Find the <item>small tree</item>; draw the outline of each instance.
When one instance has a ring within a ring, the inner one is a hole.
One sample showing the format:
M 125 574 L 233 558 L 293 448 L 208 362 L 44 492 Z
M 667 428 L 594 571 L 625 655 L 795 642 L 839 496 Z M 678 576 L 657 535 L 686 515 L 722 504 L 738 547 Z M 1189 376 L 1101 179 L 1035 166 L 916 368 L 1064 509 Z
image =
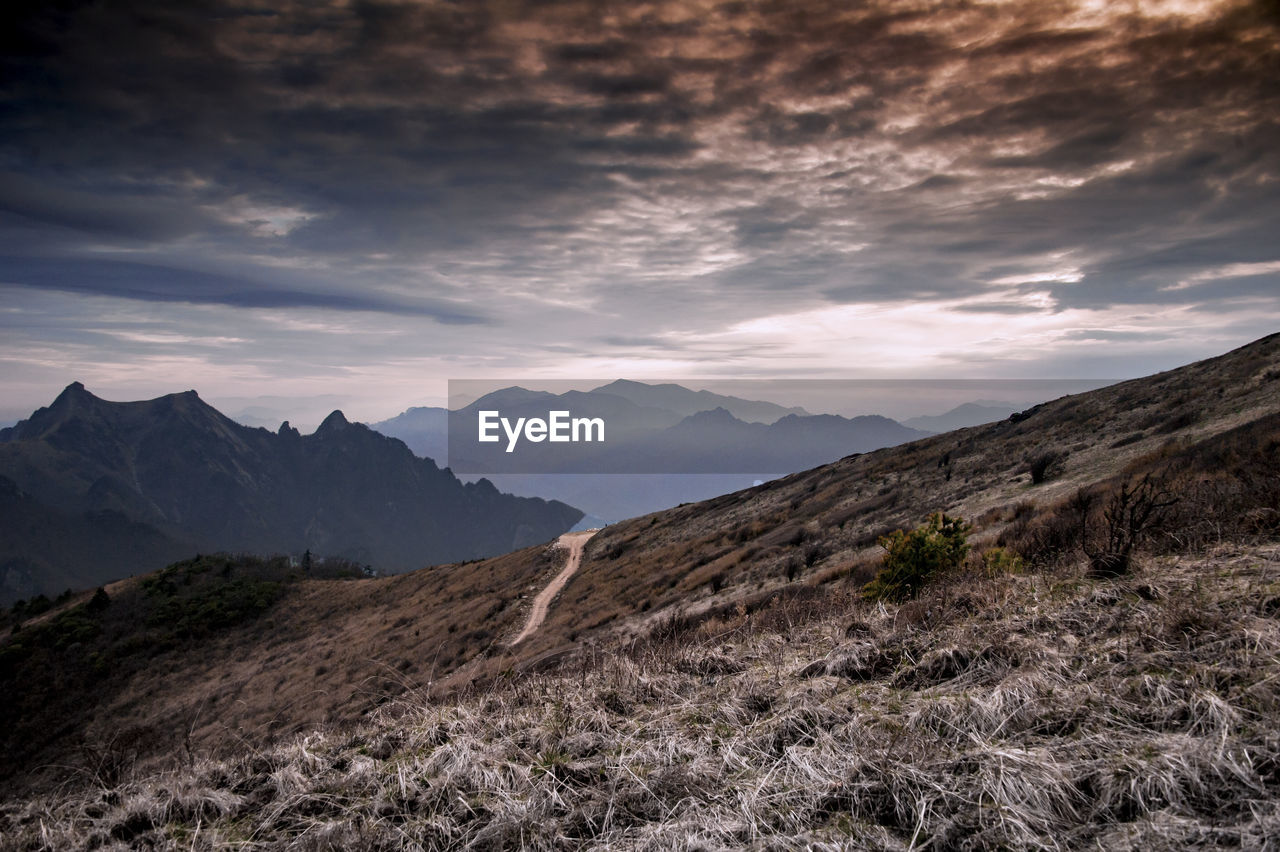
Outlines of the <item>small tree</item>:
M 1129 480 L 1121 484 L 1119 491 L 1112 495 L 1103 512 L 1102 534 L 1092 537 L 1088 528 L 1094 496 L 1085 492 L 1079 492 L 1071 503 L 1080 512 L 1082 548 L 1090 561 L 1090 573 L 1096 577 L 1117 577 L 1129 572 L 1133 550 L 1153 526 L 1159 523 L 1166 511 L 1179 501 L 1149 472 L 1136 482 Z
M 99 612 L 107 608 L 110 603 L 110 598 L 103 587 L 99 587 L 86 605 L 86 609 L 91 612 Z
M 959 567 L 967 556 L 969 548 L 966 538 L 972 527 L 960 518 L 952 518 L 940 512 L 931 515 L 927 523 L 911 531 L 900 530 L 879 539 L 879 543 L 886 551 L 883 562 L 884 568 L 863 589 L 863 596 L 868 599 L 878 600 L 901 601 L 915 597 L 928 581 L 941 572 Z

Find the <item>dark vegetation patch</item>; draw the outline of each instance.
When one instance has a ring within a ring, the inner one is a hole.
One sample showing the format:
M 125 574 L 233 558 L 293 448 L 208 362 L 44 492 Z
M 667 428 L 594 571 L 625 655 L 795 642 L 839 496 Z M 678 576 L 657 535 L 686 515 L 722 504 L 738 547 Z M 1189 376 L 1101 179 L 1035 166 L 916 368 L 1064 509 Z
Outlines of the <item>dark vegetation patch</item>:
M 0 761 L 17 767 L 69 726 L 83 726 L 91 709 L 125 687 L 131 677 L 166 652 L 195 647 L 211 635 L 264 616 L 281 597 L 286 586 L 300 579 L 301 572 L 282 557 L 272 559 L 216 554 L 179 562 L 111 596 L 103 588 L 46 619 L 16 626 L 0 650 L 0 687 L 7 699 L 0 703 Z M 87 755 L 87 743 L 78 746 Z
M 1085 550 L 1098 569 L 1106 573 L 1105 562 L 1117 558 L 1126 561 L 1140 545 L 1159 551 L 1182 550 L 1215 542 L 1273 535 L 1280 530 L 1280 414 L 1273 414 L 1193 444 L 1169 443 L 1133 461 L 1125 472 L 1082 489 L 1043 512 L 1018 518 L 999 535 L 998 544 L 1012 548 L 1027 560 L 1043 565 Z

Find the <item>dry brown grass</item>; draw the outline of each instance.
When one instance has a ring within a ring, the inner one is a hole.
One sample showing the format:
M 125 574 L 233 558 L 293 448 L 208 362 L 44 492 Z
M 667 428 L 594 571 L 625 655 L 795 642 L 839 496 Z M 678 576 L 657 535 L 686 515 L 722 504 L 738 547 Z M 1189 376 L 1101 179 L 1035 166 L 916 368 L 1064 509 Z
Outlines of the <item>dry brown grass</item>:
M 551 674 L 512 677 L 452 700 L 432 701 L 418 695 L 396 700 L 353 729 L 297 736 L 287 743 L 161 773 L 143 773 L 104 788 L 7 804 L 0 812 L 0 845 L 18 850 L 157 845 L 183 849 L 706 848 L 870 848 L 1169 849 L 1195 847 L 1271 848 L 1280 828 L 1280 547 L 1224 547 L 1198 556 L 1143 560 L 1134 576 L 1118 581 L 1088 581 L 1083 563 L 1049 573 L 964 578 L 904 607 L 866 605 L 847 595 L 817 593 L 696 625 L 669 624 L 666 634 L 613 651 L 584 651 Z
M 18 692 L 57 691 L 57 702 L 48 702 L 21 728 L 4 732 L 5 791 L 94 780 L 104 762 L 151 765 L 187 758 L 189 754 L 222 754 L 268 742 L 317 725 L 354 722 L 395 696 L 414 690 L 442 688 L 466 677 L 467 664 L 486 653 L 522 622 L 527 603 L 558 567 L 563 554 L 539 546 L 482 562 L 453 565 L 382 579 L 305 581 L 289 586 L 282 598 L 259 618 L 161 650 L 144 624 L 99 679 L 84 679 L 84 658 L 101 651 L 111 660 L 112 651 L 89 646 L 64 649 L 53 657 L 56 666 L 25 682 L 6 685 L 10 702 L 19 700 Z M 128 607 L 128 596 L 141 594 L 135 583 L 114 588 L 115 608 Z
M 975 542 L 984 550 L 1011 526 L 1025 529 L 1080 489 L 1112 479 L 1136 468 L 1152 469 L 1151 460 L 1214 444 L 1212 439 L 1280 411 L 1280 334 L 1223 356 L 1163 374 L 1053 401 L 1033 408 L 1022 418 L 958 431 L 844 460 L 736 493 L 609 526 L 589 542 L 583 565 L 561 596 L 569 604 L 551 612 L 537 641 L 542 654 L 600 632 L 621 636 L 636 636 L 674 609 L 697 612 L 753 601 L 792 584 L 826 584 L 850 575 L 865 582 L 880 554 L 878 539 L 896 529 L 915 527 L 934 510 L 976 521 Z M 1205 529 L 1204 514 L 1187 508 L 1212 502 L 1216 495 L 1202 490 L 1175 513 L 1197 537 L 1186 546 L 1216 541 Z M 1030 460 L 1049 451 L 1067 453 L 1059 468 L 1043 484 L 1031 484 Z M 1228 469 L 1229 448 L 1189 462 L 1199 472 Z M 1244 483 L 1233 473 L 1215 487 L 1259 494 L 1259 482 Z M 1144 436 L 1115 447 L 1116 441 L 1144 430 Z M 1254 519 L 1260 530 L 1271 516 Z

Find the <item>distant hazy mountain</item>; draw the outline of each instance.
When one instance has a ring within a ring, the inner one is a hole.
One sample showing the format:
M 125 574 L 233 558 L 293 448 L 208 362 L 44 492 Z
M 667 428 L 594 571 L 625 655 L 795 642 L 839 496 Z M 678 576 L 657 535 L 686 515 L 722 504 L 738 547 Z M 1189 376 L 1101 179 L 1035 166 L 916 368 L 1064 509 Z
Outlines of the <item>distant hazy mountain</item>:
M 229 417 L 236 422 L 252 428 L 264 428 L 273 429 L 284 419 L 271 409 L 264 406 L 250 406 L 233 413 Z
M 574 417 L 603 418 L 609 425 L 609 440 L 626 439 L 677 424 L 684 415 L 669 409 L 636 403 L 625 397 L 599 390 L 587 391 L 570 391 L 559 394 L 528 391 L 519 387 L 502 389 L 486 395 L 464 408 L 451 412 L 457 432 L 454 437 L 474 438 L 476 413 L 483 410 L 498 410 L 502 416 L 513 420 L 519 417 L 547 417 L 549 410 L 568 410 Z
M 343 405 L 344 397 L 338 394 L 298 395 L 259 395 L 248 397 L 229 395 L 220 395 L 210 404 L 234 421 L 246 426 L 267 428 L 274 431 L 282 421 L 287 419 L 296 427 L 308 432 L 313 430 L 329 413 Z
M 0 501 L 12 510 L 0 517 L 0 572 L 10 600 L 35 590 L 56 592 L 162 566 L 173 554 L 205 550 L 300 553 L 345 557 L 393 572 L 435 563 L 493 555 L 549 539 L 574 526 L 583 513 L 565 504 L 502 494 L 487 480 L 465 485 L 432 462 L 417 457 L 403 444 L 333 412 L 312 435 L 303 436 L 285 422 L 277 432 L 240 426 L 200 400 L 194 390 L 142 402 L 116 403 L 101 400 L 74 382 L 50 405 L 0 435 Z
M 737 419 L 749 422 L 772 423 L 788 415 L 808 415 L 807 411 L 799 407 L 788 408 L 767 401 L 749 400 L 717 394 L 705 390 L 694 391 L 677 384 L 660 384 L 654 385 L 626 380 L 618 380 L 595 389 L 592 393 L 605 393 L 625 398 L 641 406 L 663 409 L 685 416 L 720 408 L 727 410 Z
M 448 410 L 441 407 L 411 407 L 397 416 L 368 425 L 374 430 L 384 435 L 403 441 L 416 455 L 433 460 L 440 466 L 446 466 L 447 448 Z
M 651 385 L 633 381 L 619 380 L 587 392 L 574 391 L 562 394 L 530 390 L 517 386 L 497 390 L 458 410 L 473 418 L 476 411 L 495 409 L 512 418 L 523 416 L 545 416 L 551 407 L 571 409 L 575 416 L 606 417 L 617 431 L 611 430 L 610 437 L 626 437 L 672 426 L 689 415 L 722 407 L 743 422 L 772 423 L 788 415 L 808 415 L 803 408 L 786 408 L 767 401 L 749 400 L 702 391 L 694 391 L 675 384 Z M 435 460 L 443 466 L 448 458 L 448 410 L 436 407 L 413 407 L 394 417 L 369 425 L 378 432 L 404 441 L 416 454 Z
M 879 416 L 849 418 L 807 414 L 803 409 L 697 391 L 673 384 L 655 385 L 619 380 L 587 392 L 549 393 L 514 387 L 499 389 L 454 412 L 436 408 L 415 408 L 372 426 L 380 432 L 404 441 L 415 453 L 449 463 L 465 480 L 468 470 L 484 470 L 499 486 L 512 492 L 563 500 L 601 519 L 614 521 L 747 487 L 758 478 L 798 471 L 848 455 L 912 440 L 925 434 Z M 609 425 L 606 445 L 575 450 L 569 468 L 555 464 L 556 446 L 526 447 L 523 467 L 504 452 L 506 443 L 479 445 L 475 440 L 477 411 L 497 409 L 507 418 L 546 417 L 549 410 L 570 410 L 575 417 L 603 417 Z M 454 418 L 455 443 L 446 455 L 448 417 Z
M 636 470 L 659 469 L 659 465 L 674 466 L 691 473 L 728 473 L 750 471 L 790 473 L 833 461 L 850 454 L 866 452 L 924 437 L 926 433 L 908 428 L 888 418 L 873 415 L 848 418 L 836 415 L 788 415 L 770 424 L 745 422 L 735 417 L 723 407 L 689 416 L 676 425 L 630 447 L 622 448 L 619 453 L 630 458 L 630 467 Z
M 940 433 L 1001 420 L 1018 410 L 1015 406 L 1005 403 L 983 401 L 963 404 L 940 415 L 920 416 L 903 420 L 902 424 L 912 428 L 935 433 Z
M 509 386 L 486 394 L 470 404 L 457 410 L 466 410 L 484 408 L 508 408 L 530 403 L 534 404 L 554 399 L 557 395 L 547 391 L 536 391 L 517 386 Z
M 535 397 L 506 407 L 490 400 L 510 394 L 521 400 L 522 388 L 500 390 L 450 414 L 449 466 L 461 473 L 570 473 L 597 474 L 794 472 L 848 455 L 908 441 L 926 434 L 881 416 L 788 415 L 770 423 L 744 421 L 722 406 L 685 416 L 669 409 L 640 405 L 625 398 L 599 390 Z M 575 418 L 602 418 L 606 425 L 606 441 L 575 444 L 572 449 L 547 441 L 519 444 L 519 452 L 511 453 L 506 438 L 484 444 L 477 440 L 477 411 L 494 409 L 513 423 L 520 417 L 547 418 L 549 410 L 566 410 Z

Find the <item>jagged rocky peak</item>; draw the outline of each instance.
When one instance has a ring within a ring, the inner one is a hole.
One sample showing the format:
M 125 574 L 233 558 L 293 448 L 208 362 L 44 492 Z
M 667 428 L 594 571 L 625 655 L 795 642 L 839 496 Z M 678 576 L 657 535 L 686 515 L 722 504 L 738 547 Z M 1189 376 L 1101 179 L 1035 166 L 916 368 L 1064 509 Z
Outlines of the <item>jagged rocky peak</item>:
M 78 400 L 95 400 L 97 398 L 85 388 L 84 384 L 78 381 L 74 381 L 66 386 L 54 401 L 51 407 L 61 404 L 69 404 Z
M 192 406 L 199 407 L 203 407 L 204 403 L 195 390 L 188 390 L 184 392 L 170 394 L 159 397 L 152 401 L 154 403 L 164 403 L 176 407 L 184 409 Z
M 507 552 L 528 525 L 545 541 L 575 525 L 582 513 L 566 505 L 502 494 L 487 499 L 414 456 L 401 442 L 385 438 L 333 410 L 313 435 L 304 435 L 286 422 L 273 434 L 234 423 L 190 391 L 149 400 L 117 402 L 99 400 L 74 384 L 55 407 L 38 411 L 30 421 L 1 436 L 7 453 L 0 453 L 0 476 L 9 476 L 24 492 L 41 495 L 41 505 L 31 510 L 41 523 L 53 524 L 65 513 L 104 507 L 120 512 L 121 522 L 110 528 L 76 526 L 84 544 L 65 557 L 51 544 L 42 544 L 36 556 L 52 565 L 50 584 L 70 578 L 83 587 L 165 565 L 186 550 L 205 547 L 266 554 L 301 550 L 312 535 L 324 535 L 326 554 L 355 558 L 389 572 Z M 133 550 L 121 548 L 132 524 L 150 525 L 150 538 Z M 26 554 L 12 537 L 0 541 L 0 564 Z M 78 554 L 101 550 L 111 558 L 84 560 Z
M 351 425 L 341 410 L 335 410 L 327 416 L 317 429 L 315 434 L 320 434 L 335 433 L 347 428 Z
M 67 421 L 87 416 L 91 417 L 104 409 L 103 401 L 87 391 L 82 383 L 75 381 L 65 387 L 49 406 L 38 409 L 27 419 L 20 422 L 11 430 L 12 435 L 21 438 L 33 438 L 56 428 Z

